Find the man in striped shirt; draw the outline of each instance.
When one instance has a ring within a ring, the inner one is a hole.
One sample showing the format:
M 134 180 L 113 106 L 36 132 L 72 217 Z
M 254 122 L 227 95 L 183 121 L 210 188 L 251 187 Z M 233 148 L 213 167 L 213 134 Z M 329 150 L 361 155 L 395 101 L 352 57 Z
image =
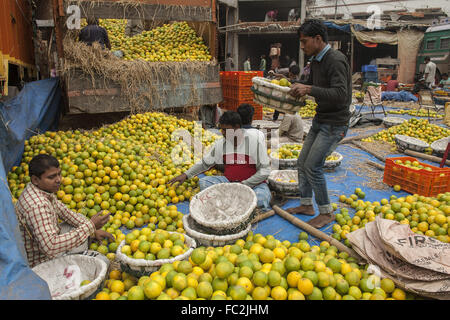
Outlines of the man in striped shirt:
M 55 194 L 59 189 L 61 182 L 61 169 L 57 159 L 48 155 L 42 154 L 33 158 L 29 164 L 29 173 L 31 180 L 19 197 L 16 208 L 29 264 L 32 267 L 57 257 L 87 243 L 89 237 L 93 235 L 98 241 L 107 238 L 114 240 L 111 234 L 100 229 L 109 221 L 109 215 L 104 215 L 100 212 L 89 220 L 81 214 L 72 211 L 56 198 Z M 58 221 L 59 219 L 73 227 L 69 232 L 61 233 L 61 226 Z
M 227 111 L 221 117 L 219 121 L 219 126 L 224 138 L 218 140 L 200 162 L 193 165 L 189 170 L 170 181 L 170 184 L 178 182 L 181 184 L 186 180 L 208 170 L 212 167 L 218 164 L 224 164 L 224 176 L 209 176 L 200 179 L 199 184 L 201 191 L 212 185 L 220 183 L 239 182 L 250 187 L 255 191 L 257 198 L 257 206 L 261 208 L 263 212 L 270 210 L 271 193 L 266 182 L 271 170 L 265 142 L 259 137 L 258 130 L 246 130 L 242 129 L 242 121 L 239 113 L 231 111 Z

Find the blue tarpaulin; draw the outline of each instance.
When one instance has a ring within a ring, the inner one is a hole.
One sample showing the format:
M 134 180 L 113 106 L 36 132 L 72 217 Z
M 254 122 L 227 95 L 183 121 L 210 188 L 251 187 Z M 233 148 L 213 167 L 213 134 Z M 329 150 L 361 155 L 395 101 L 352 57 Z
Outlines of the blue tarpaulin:
M 324 21 L 324 23 L 327 28 L 336 29 L 342 31 L 342 32 L 351 33 L 351 24 L 339 25 L 329 21 Z M 353 26 L 356 31 L 360 31 L 365 29 L 365 27 L 361 25 L 357 24 L 354 24 Z
M 399 92 L 391 91 L 384 91 L 381 96 L 382 100 L 398 101 L 405 102 L 412 101 L 417 102 L 418 98 L 410 92 L 408 91 L 404 91 L 404 90 Z
M 16 214 L 7 182 L 7 174 L 13 166 L 19 164 L 24 150 L 24 142 L 34 134 L 56 129 L 58 120 L 61 95 L 58 78 L 52 78 L 26 84 L 22 91 L 14 98 L 0 104 L 0 221 L 0 300 L 25 299 L 29 300 L 52 299 L 46 282 L 39 277 L 29 268 Z

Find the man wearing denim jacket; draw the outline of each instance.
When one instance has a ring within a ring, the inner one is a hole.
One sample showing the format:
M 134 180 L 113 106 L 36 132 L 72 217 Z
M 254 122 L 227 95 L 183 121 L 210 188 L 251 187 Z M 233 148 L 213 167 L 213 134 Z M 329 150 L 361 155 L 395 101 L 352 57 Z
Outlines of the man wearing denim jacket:
M 290 213 L 296 213 L 315 216 L 312 200 L 313 190 L 320 215 L 309 221 L 310 225 L 316 228 L 320 228 L 334 220 L 333 211 L 328 194 L 326 182 L 323 171 L 323 167 L 325 160 L 334 150 L 347 133 L 350 114 L 349 108 L 352 100 L 351 71 L 346 57 L 340 52 L 331 48 L 329 44 L 326 26 L 319 20 L 310 20 L 303 23 L 298 32 L 300 37 L 301 47 L 307 56 L 311 56 L 311 70 L 308 79 L 292 85 L 290 94 L 295 97 L 307 95 L 313 96 L 318 104 L 311 128 L 305 140 L 297 163 L 298 169 L 300 196 L 300 206 L 288 209 Z

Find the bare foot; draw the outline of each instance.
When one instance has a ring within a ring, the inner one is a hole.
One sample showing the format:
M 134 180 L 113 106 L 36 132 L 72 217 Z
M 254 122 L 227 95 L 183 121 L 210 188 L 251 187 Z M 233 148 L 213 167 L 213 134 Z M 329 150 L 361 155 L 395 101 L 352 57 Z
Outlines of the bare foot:
M 320 214 L 316 217 L 307 222 L 308 224 L 317 229 L 319 229 L 331 222 L 334 221 L 335 217 L 336 216 L 332 213 L 328 214 Z
M 312 216 L 316 215 L 315 214 L 313 206 L 300 205 L 300 206 L 287 209 L 286 211 L 289 213 L 294 214 L 302 214 Z

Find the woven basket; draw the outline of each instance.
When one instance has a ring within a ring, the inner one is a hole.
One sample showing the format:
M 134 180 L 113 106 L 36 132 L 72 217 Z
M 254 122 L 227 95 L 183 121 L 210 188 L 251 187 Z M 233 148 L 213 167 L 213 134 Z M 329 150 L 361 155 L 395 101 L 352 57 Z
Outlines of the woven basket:
M 277 121 L 261 120 L 253 120 L 251 125 L 259 129 L 278 129 L 281 123 L 281 121 Z
M 189 208 L 191 216 L 196 222 L 202 226 L 213 229 L 217 231 L 234 229 L 238 227 L 248 219 L 256 207 L 257 203 L 257 198 L 255 192 L 249 187 L 240 183 L 221 183 L 209 187 L 194 196 L 190 202 Z
M 383 122 L 384 126 L 388 128 L 394 126 L 399 125 L 407 121 L 406 119 L 399 117 L 385 117 L 383 120 Z
M 430 146 L 434 152 L 438 154 L 438 155 L 442 155 L 444 154 L 448 144 L 450 141 L 450 137 L 447 137 L 440 139 L 433 142 Z
M 188 235 L 196 240 L 199 246 L 215 246 L 213 247 L 222 246 L 233 244 L 239 239 L 245 238 L 252 228 L 250 223 L 244 230 L 234 234 L 222 235 L 216 235 L 206 234 L 194 229 L 192 225 L 193 220 L 190 214 L 188 215 L 184 215 L 182 219 L 183 223 L 183 226 L 185 230 L 187 235 Z
M 256 209 L 255 209 L 246 220 L 235 227 L 218 230 L 212 228 L 206 227 L 200 224 L 191 217 L 190 219 L 190 223 L 191 227 L 199 232 L 206 234 L 213 235 L 224 235 L 235 234 L 240 232 L 247 228 L 247 227 L 255 217 L 256 215 Z
M 277 158 L 276 153 L 279 151 L 276 149 L 271 152 L 270 156 L 269 156 L 272 164 L 272 168 L 277 168 L 280 170 L 289 169 L 293 169 L 297 168 L 297 159 L 281 159 Z M 331 155 L 339 158 L 336 160 L 329 160 L 324 162 L 324 168 L 331 170 L 337 168 L 342 163 L 343 157 L 340 153 L 334 151 Z M 280 143 L 280 149 L 284 145 L 302 145 L 302 143 Z
M 273 170 L 270 174 L 268 178 L 269 185 L 271 189 L 277 192 L 282 194 L 291 196 L 295 196 L 299 194 L 298 179 L 298 170 Z M 284 182 L 290 180 L 295 180 L 295 182 Z M 277 179 L 282 179 L 283 181 L 277 181 Z
M 96 293 L 100 291 L 107 274 L 108 265 L 102 260 L 94 257 L 84 255 L 72 254 L 54 259 L 35 266 L 32 270 L 34 272 L 47 283 L 54 300 L 78 300 L 91 299 L 95 297 Z M 55 289 L 62 284 L 58 283 L 59 279 L 63 279 L 64 269 L 71 265 L 78 265 L 81 271 L 81 275 L 82 281 L 87 280 L 91 281 L 90 283 L 80 287 L 75 290 L 66 292 L 60 295 L 54 296 L 56 294 Z M 56 276 L 61 274 L 61 277 Z
M 394 137 L 397 147 L 401 150 L 409 149 L 415 151 L 422 152 L 426 149 L 430 147 L 430 145 L 424 141 L 421 140 L 416 138 L 411 137 L 404 135 L 395 135 Z
M 254 101 L 267 107 L 283 112 L 292 113 L 296 113 L 304 104 L 305 99 L 306 101 L 306 96 L 296 99 L 287 93 L 291 90 L 289 87 L 284 87 L 270 82 L 266 79 L 261 77 L 252 78 L 253 85 L 252 90 L 254 93 Z
M 120 262 L 121 270 L 129 273 L 134 276 L 139 277 L 150 274 L 158 270 L 163 264 L 172 263 L 175 261 L 187 260 L 190 256 L 192 252 L 196 247 L 196 243 L 194 239 L 193 239 L 188 236 L 184 235 L 186 244 L 189 248 L 185 253 L 169 259 L 148 260 L 142 259 L 138 259 L 130 258 L 121 252 L 122 248 L 125 244 L 125 240 L 122 241 L 117 249 L 116 254 L 116 259 Z M 178 233 L 176 232 L 168 232 L 171 233 Z

